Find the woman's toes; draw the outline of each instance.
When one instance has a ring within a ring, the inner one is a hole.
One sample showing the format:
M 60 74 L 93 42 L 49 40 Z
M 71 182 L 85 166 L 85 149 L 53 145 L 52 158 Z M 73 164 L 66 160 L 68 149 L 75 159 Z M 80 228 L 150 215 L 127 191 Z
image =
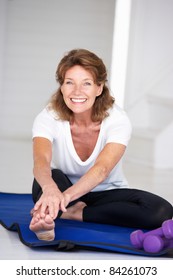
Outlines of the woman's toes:
M 39 218 L 41 219 L 38 219 L 35 217 L 32 218 L 31 222 L 29 227 L 31 231 L 33 231 L 40 240 L 50 241 L 54 240 L 55 236 L 55 234 L 54 230 L 55 224 L 53 220 L 50 216 L 51 215 L 46 215 L 45 219 Z

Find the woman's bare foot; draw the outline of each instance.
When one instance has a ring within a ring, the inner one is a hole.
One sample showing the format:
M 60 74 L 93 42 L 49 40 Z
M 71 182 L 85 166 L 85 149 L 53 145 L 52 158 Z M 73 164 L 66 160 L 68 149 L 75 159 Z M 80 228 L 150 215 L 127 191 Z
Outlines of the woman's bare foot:
M 69 219 L 74 220 L 83 221 L 83 210 L 86 205 L 84 202 L 80 201 L 78 202 L 72 206 L 71 206 L 67 208 L 67 212 L 62 213 L 61 218 L 64 219 Z
M 34 232 L 39 240 L 50 241 L 54 240 L 55 236 L 55 234 L 54 229 L 55 225 L 54 221 L 49 214 L 46 214 L 44 218 L 39 217 L 39 213 L 37 216 L 36 212 L 33 216 L 29 226 L 30 230 Z

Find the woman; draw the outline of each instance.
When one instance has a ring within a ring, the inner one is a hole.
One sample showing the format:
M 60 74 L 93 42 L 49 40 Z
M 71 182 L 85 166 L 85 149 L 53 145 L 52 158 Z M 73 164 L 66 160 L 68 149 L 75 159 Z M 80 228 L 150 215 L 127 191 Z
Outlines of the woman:
M 123 175 L 121 164 L 122 158 L 131 135 L 131 125 L 125 112 L 116 105 L 106 85 L 107 73 L 103 61 L 93 53 L 84 49 L 77 49 L 69 52 L 62 59 L 57 67 L 56 77 L 59 87 L 57 91 L 52 97 L 47 107 L 36 117 L 33 128 L 34 181 L 33 186 L 33 198 L 35 205 L 32 211 L 32 219 L 29 227 L 41 240 L 54 240 L 54 233 L 55 219 L 59 218 L 132 227 L 152 228 L 160 226 L 164 220 L 172 218 L 172 206 L 164 199 L 148 192 L 129 188 L 128 184 Z

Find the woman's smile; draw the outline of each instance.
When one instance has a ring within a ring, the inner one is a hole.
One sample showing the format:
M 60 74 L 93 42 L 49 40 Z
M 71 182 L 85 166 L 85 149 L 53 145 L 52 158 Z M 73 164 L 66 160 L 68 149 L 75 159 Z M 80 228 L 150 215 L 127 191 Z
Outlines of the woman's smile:
M 73 103 L 82 104 L 80 103 L 84 103 L 88 100 L 85 98 L 70 98 L 70 99 Z

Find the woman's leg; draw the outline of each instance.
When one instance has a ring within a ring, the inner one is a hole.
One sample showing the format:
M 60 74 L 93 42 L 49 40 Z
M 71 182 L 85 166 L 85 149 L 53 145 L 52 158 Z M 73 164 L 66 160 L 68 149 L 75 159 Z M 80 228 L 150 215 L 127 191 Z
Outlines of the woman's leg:
M 162 198 L 154 194 L 145 191 L 133 189 L 117 189 L 113 190 L 101 192 L 92 192 L 88 194 L 81 198 L 87 205 L 83 210 L 83 220 L 88 222 L 92 222 L 109 224 L 122 226 L 144 228 L 149 229 L 159 227 L 165 219 L 171 219 L 173 214 L 173 210 L 172 206 L 169 202 Z
M 61 170 L 57 169 L 53 169 L 52 172 L 52 177 L 55 182 L 60 190 L 62 192 L 63 192 L 71 186 L 72 186 L 72 184 L 70 180 L 68 178 Z M 40 197 L 42 193 L 42 190 L 40 186 L 36 180 L 34 178 L 32 189 L 32 195 L 34 203 L 36 203 Z M 79 201 L 79 199 L 74 201 L 70 203 L 69 203 L 68 207 L 69 207 L 75 204 Z M 58 217 L 60 217 L 62 213 L 62 211 L 59 211 Z
M 72 185 L 72 184 L 68 178 L 61 170 L 57 169 L 53 169 L 52 172 L 52 177 L 55 182 L 60 190 L 62 192 L 63 192 Z M 42 190 L 40 186 L 36 180 L 37 179 L 34 179 L 32 189 L 32 195 L 34 203 L 36 203 L 40 197 L 42 193 Z
M 43 240 L 50 241 L 54 239 L 55 235 L 54 229 L 55 225 L 54 221 L 49 214 L 50 213 L 46 213 L 45 217 L 43 219 L 40 215 L 40 211 L 39 209 L 36 211 L 31 211 L 31 212 L 33 216 L 30 225 L 30 229 L 37 235 L 38 239 Z M 52 169 L 52 177 L 55 182 L 60 190 L 63 192 L 72 185 L 72 184 L 65 174 L 64 176 L 63 171 L 54 169 L 53 171 Z M 34 203 L 36 203 L 42 194 L 42 190 L 40 186 L 36 180 L 34 179 L 32 190 L 32 194 Z M 68 205 L 69 207 L 69 208 L 75 203 L 78 201 L 74 201 Z M 58 216 L 59 218 L 62 214 L 62 211 L 59 211 Z

